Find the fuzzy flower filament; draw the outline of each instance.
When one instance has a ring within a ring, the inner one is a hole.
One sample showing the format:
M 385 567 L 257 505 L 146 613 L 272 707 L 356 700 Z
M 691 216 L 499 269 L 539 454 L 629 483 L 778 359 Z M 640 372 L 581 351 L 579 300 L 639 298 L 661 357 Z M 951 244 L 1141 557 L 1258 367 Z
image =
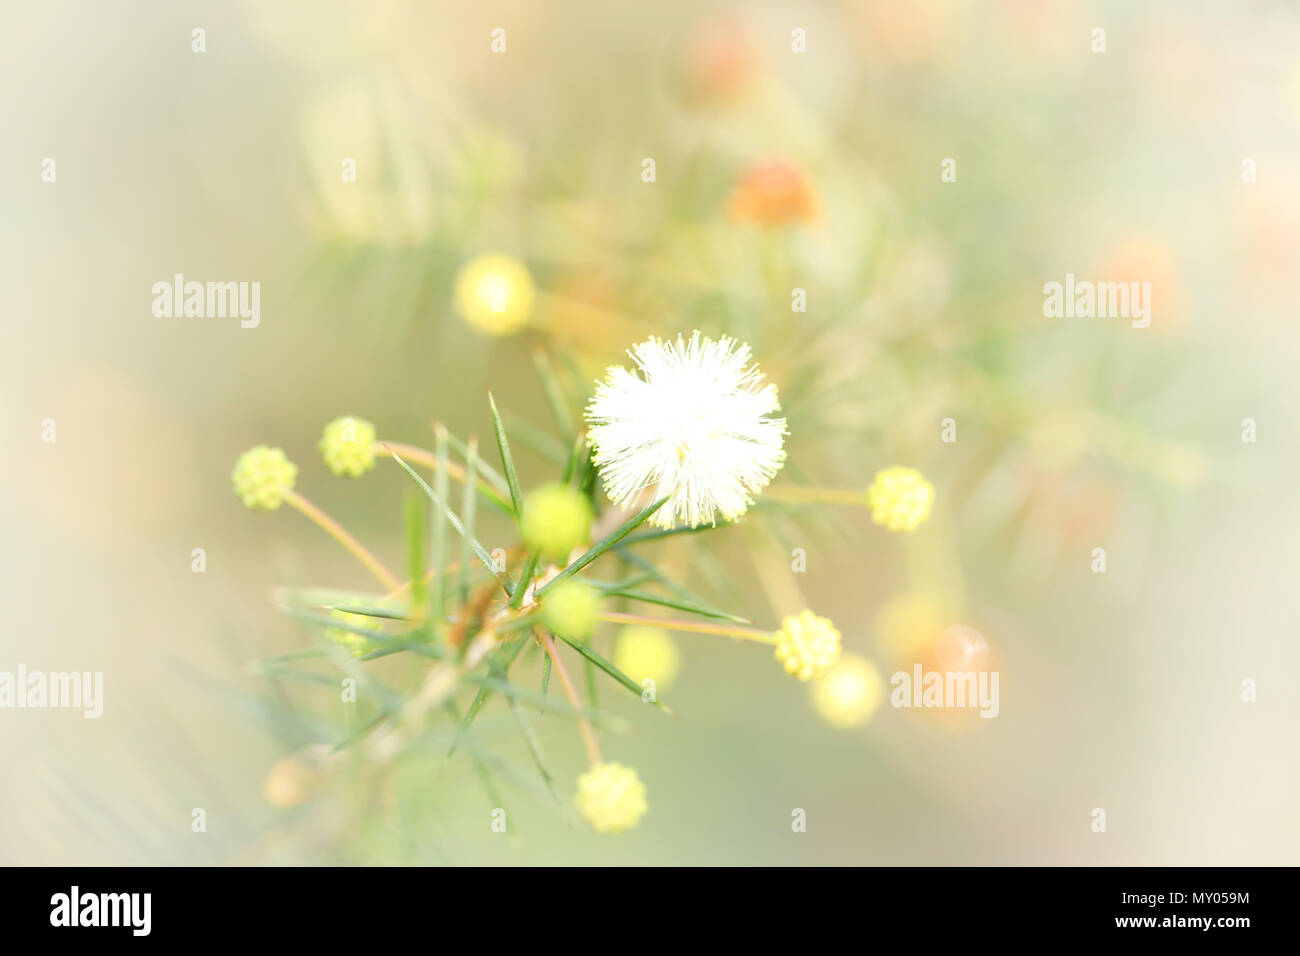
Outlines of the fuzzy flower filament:
M 713 340 L 696 331 L 688 342 L 680 336 L 674 342 L 651 338 L 630 350 L 638 371 L 612 366 L 585 411 L 595 460 L 609 500 L 624 508 L 648 490 L 652 496 L 669 498 L 648 521 L 661 527 L 697 526 L 740 517 L 784 463 L 785 419 L 771 417 L 779 408 L 776 385 L 762 385 L 763 375 L 750 360 L 750 348 L 728 337 Z

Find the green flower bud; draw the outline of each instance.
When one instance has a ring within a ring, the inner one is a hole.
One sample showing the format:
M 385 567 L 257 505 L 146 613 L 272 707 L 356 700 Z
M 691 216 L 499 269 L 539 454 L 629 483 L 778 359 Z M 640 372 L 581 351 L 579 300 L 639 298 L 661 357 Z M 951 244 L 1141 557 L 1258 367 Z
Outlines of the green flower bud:
M 327 465 L 335 475 L 357 477 L 373 467 L 375 457 L 374 444 L 376 436 L 375 425 L 363 419 L 354 417 L 340 417 L 328 423 L 324 428 L 319 444 L 319 448 Z
M 235 493 L 247 507 L 256 510 L 273 510 L 279 507 L 288 493 L 293 489 L 298 468 L 289 460 L 282 449 L 259 445 L 245 452 L 237 461 L 232 477 Z
M 592 519 L 592 510 L 588 500 L 577 491 L 558 482 L 539 487 L 528 494 L 524 502 L 522 532 L 525 543 L 530 550 L 537 551 L 548 557 L 561 558 L 589 542 Z
M 569 577 L 558 584 L 541 598 L 541 609 L 543 620 L 550 629 L 565 637 L 576 640 L 585 640 L 594 632 L 602 602 L 600 592 L 589 584 Z

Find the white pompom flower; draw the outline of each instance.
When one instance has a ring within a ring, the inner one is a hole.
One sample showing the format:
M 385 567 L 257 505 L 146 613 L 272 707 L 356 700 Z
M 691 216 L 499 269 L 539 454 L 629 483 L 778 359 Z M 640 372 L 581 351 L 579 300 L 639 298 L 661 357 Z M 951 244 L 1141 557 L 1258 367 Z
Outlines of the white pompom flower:
M 725 336 L 715 341 L 696 331 L 688 342 L 679 335 L 675 342 L 652 337 L 629 350 L 638 370 L 613 366 L 598 386 L 585 412 L 595 461 L 609 499 L 620 507 L 668 496 L 668 501 L 648 520 L 659 527 L 698 526 L 737 519 L 778 472 L 784 461 L 785 419 L 770 417 L 780 409 L 775 384 L 763 384 L 763 375 L 750 360 L 750 347 Z

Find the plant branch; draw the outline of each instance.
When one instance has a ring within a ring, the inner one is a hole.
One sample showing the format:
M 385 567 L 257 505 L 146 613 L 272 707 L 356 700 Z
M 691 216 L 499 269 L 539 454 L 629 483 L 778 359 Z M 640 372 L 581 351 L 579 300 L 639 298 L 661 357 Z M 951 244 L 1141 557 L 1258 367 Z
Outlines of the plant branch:
M 403 586 L 398 580 L 371 551 L 335 520 L 295 490 L 291 490 L 284 496 L 287 502 L 318 525 L 355 556 L 390 591 L 399 591 Z

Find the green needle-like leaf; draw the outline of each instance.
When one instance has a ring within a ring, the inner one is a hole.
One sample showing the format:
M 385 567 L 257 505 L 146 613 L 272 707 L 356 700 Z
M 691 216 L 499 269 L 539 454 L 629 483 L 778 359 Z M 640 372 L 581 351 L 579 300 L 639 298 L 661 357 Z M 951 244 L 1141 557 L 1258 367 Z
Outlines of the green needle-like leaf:
M 730 526 L 736 522 L 723 522 L 716 525 L 709 524 L 690 527 L 685 526 L 668 529 L 658 529 L 641 533 L 631 537 L 624 542 L 625 546 L 630 546 L 649 541 L 686 534 L 694 534 L 712 531 Z
M 569 453 L 567 443 L 556 439 L 507 412 L 502 414 L 504 423 L 511 427 L 517 442 L 550 464 L 560 467 L 565 466 Z
M 579 434 L 574 440 L 560 483 L 567 485 L 570 483 L 581 462 L 589 453 L 584 435 Z
M 367 608 L 382 609 L 384 614 L 375 613 L 367 616 L 386 616 L 393 613 L 398 613 L 400 609 L 389 603 L 383 596 L 352 590 L 304 587 L 291 587 L 281 586 L 274 589 L 272 593 L 273 603 L 282 608 L 292 606 L 341 607 L 345 605 Z M 403 617 L 407 616 L 405 611 L 400 611 Z
M 632 679 L 600 655 L 586 642 L 573 640 L 558 634 L 556 636 L 572 647 L 586 659 L 609 675 L 639 698 L 643 695 L 643 688 Z M 655 707 L 672 716 L 677 716 L 671 709 L 657 700 L 652 702 Z
M 627 549 L 625 541 L 615 549 L 621 559 L 634 567 L 640 568 L 646 574 L 654 574 L 658 585 L 683 600 L 701 606 L 708 606 L 706 601 L 697 594 L 666 576 L 640 555 Z M 620 589 L 611 586 L 610 590 Z
M 598 471 L 594 464 L 590 449 L 578 460 L 577 486 L 581 494 L 593 503 L 593 509 L 596 505 L 596 483 L 598 475 Z
M 484 684 L 477 692 L 459 727 L 446 757 L 452 756 L 485 703 L 493 692 L 494 688 Z M 508 669 L 527 642 L 527 634 L 506 647 L 500 648 L 489 656 L 489 673 L 503 677 L 508 673 Z
M 405 496 L 405 518 L 408 578 L 412 583 L 410 591 L 410 604 L 413 613 L 421 613 L 415 609 L 425 608 L 427 599 L 426 586 L 424 578 L 426 569 L 423 530 L 425 520 L 423 502 L 411 492 Z
M 533 352 L 533 358 L 551 411 L 562 437 L 567 440 L 576 432 L 562 384 L 545 351 L 537 347 Z
M 552 668 L 552 662 L 549 654 L 543 654 L 541 686 L 541 693 L 544 699 L 548 692 Z
M 389 620 L 411 621 L 413 620 L 407 612 L 381 608 L 367 607 L 348 604 L 336 604 L 331 606 L 336 610 L 367 617 L 371 617 Z
M 503 496 L 509 496 L 509 487 L 504 477 L 502 476 L 486 462 L 479 458 L 475 449 L 476 470 L 489 484 Z M 449 445 L 468 463 L 470 456 L 471 443 L 463 442 L 449 431 L 448 436 Z M 502 504 L 508 506 L 510 501 L 502 499 Z
M 435 639 L 442 642 L 446 623 L 446 600 L 447 584 L 446 575 L 448 551 L 446 525 L 446 515 L 450 514 L 450 509 L 443 509 L 447 513 L 433 518 L 431 533 L 431 567 L 434 573 L 429 595 L 429 619 Z M 445 502 L 448 498 L 449 477 L 446 466 L 448 453 L 447 430 L 440 424 L 435 424 L 435 464 L 433 483 L 438 500 Z M 467 486 L 473 487 L 467 480 Z
M 597 670 L 593 662 L 588 658 L 584 660 L 584 667 L 587 685 L 588 701 L 590 709 L 595 710 L 598 706 L 598 687 Z
M 608 596 L 621 596 L 632 600 L 659 605 L 684 611 L 706 617 L 720 619 L 742 624 L 752 624 L 751 620 L 722 611 L 699 605 L 680 599 L 652 593 L 627 589 L 614 589 L 606 592 Z
M 475 555 L 494 577 L 505 591 L 509 594 L 509 587 L 501 574 L 494 569 L 491 557 L 478 541 L 468 534 L 457 516 L 446 505 L 420 476 L 402 459 L 390 449 L 389 453 L 417 484 L 430 500 L 443 511 L 449 523 L 469 544 Z
M 444 651 L 428 644 L 426 636 L 422 633 L 422 640 L 418 641 L 404 640 L 393 640 L 383 647 L 367 653 L 357 659 L 361 661 L 368 661 L 407 651 L 436 660 L 447 660 L 451 657 Z
M 476 439 L 471 438 L 464 453 L 466 476 L 461 515 L 465 531 L 462 541 L 460 576 L 460 604 L 468 602 L 471 587 L 470 572 L 472 549 L 469 543 L 474 536 L 477 497 L 474 492 L 477 471 L 479 465 Z
M 540 742 L 529 724 L 520 704 L 514 695 L 506 695 L 512 713 L 529 750 L 547 788 L 556 802 L 560 804 L 560 797 L 556 788 L 554 778 L 547 765 L 541 749 Z
M 475 750 L 470 749 L 470 754 L 481 782 L 488 797 L 494 807 L 506 807 L 497 790 L 489 768 L 480 755 Z M 463 718 L 453 700 L 449 699 L 444 703 L 444 708 L 454 723 L 459 723 Z
M 669 499 L 665 496 L 644 508 L 623 525 L 597 543 L 542 587 L 535 591 L 535 597 L 539 598 L 560 581 L 570 576 L 588 565 L 618 543 L 644 522 Z
M 527 556 L 524 566 L 512 590 L 509 605 L 510 609 L 518 609 L 521 605 L 529 584 L 532 580 L 535 573 L 539 558 L 539 554 L 534 551 Z
M 515 466 L 501 416 L 490 390 L 488 396 L 500 455 L 517 521 L 522 523 L 523 515 L 523 507 L 522 496 Z
M 605 592 L 614 592 L 628 589 L 644 583 L 660 581 L 663 577 L 662 573 L 657 571 L 641 573 L 613 581 L 600 581 L 584 578 L 591 585 Z
M 403 638 L 408 635 L 393 635 L 380 631 L 360 626 L 342 618 L 309 610 L 297 608 L 286 608 L 285 613 L 295 619 L 310 623 L 359 635 L 378 642 L 391 642 L 396 639 Z
M 551 699 L 498 676 L 472 674 L 465 677 L 464 681 L 469 684 L 476 684 L 520 701 L 538 706 L 541 711 L 554 713 L 562 717 L 576 718 L 585 717 L 598 727 L 617 733 L 623 733 L 627 730 L 628 724 L 618 717 L 603 711 L 586 708 L 575 708 L 562 698 Z

